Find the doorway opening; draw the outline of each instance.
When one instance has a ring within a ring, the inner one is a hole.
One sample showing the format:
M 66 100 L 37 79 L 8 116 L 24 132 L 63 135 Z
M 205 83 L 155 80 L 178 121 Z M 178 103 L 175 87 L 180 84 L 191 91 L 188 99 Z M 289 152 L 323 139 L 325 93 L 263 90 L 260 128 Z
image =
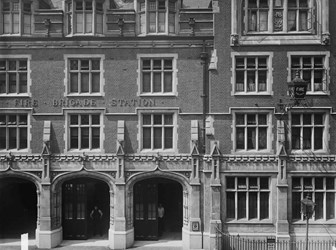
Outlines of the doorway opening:
M 29 238 L 35 238 L 35 233 L 37 222 L 37 190 L 35 184 L 27 180 L 19 178 L 9 177 L 11 178 L 1 179 L 0 186 L 0 238 L 20 238 L 22 233 L 28 233 Z
M 183 216 L 183 189 L 181 184 L 173 180 L 162 178 L 154 178 L 137 182 L 134 186 L 134 218 L 135 240 L 149 240 L 174 239 L 179 240 L 182 238 Z M 160 203 L 164 209 L 164 213 L 163 220 L 159 218 L 160 212 L 157 210 Z
M 77 178 L 79 179 L 74 179 L 64 182 L 62 186 L 62 212 L 63 238 L 65 239 L 80 240 L 94 238 L 107 238 L 108 234 L 110 215 L 110 206 L 109 187 L 105 182 L 91 178 Z M 89 216 L 96 205 L 102 213 L 101 219 L 94 214 L 95 215 Z

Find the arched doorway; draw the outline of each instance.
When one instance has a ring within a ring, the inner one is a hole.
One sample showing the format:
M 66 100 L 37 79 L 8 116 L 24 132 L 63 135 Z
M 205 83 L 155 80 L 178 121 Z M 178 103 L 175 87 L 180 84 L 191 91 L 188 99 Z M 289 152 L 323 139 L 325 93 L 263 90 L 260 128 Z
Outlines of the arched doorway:
M 35 233 L 37 222 L 37 192 L 36 185 L 30 181 L 20 178 L 12 177 L 1 179 L 0 184 L 0 238 L 20 238 L 20 235 L 24 233 L 28 233 L 29 238 L 35 238 Z
M 62 215 L 63 237 L 65 239 L 73 239 L 77 240 L 81 239 L 98 238 L 106 238 L 108 233 L 110 216 L 110 206 L 109 187 L 105 182 L 92 178 L 82 177 L 84 178 L 78 178 L 65 181 L 62 186 Z M 98 223 L 96 227 L 94 225 L 94 221 L 91 219 L 90 214 L 95 205 L 102 211 L 102 218 Z M 96 232 L 93 231 L 97 228 Z
M 182 236 L 183 218 L 183 189 L 181 184 L 176 181 L 164 178 L 152 178 L 136 182 L 133 188 L 134 200 L 133 202 L 134 206 L 134 218 L 135 240 L 155 240 L 172 237 L 179 240 Z M 160 203 L 164 208 L 164 216 L 162 220 L 159 220 L 158 207 Z

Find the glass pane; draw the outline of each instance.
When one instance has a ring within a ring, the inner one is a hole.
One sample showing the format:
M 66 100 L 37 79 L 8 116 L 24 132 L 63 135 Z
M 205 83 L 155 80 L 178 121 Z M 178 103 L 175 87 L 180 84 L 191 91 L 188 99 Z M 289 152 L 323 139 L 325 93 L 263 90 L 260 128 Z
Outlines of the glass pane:
M 303 181 L 304 186 L 304 190 L 311 190 L 313 189 L 312 182 L 312 178 L 304 178 Z
M 326 178 L 326 189 L 329 190 L 334 190 L 335 188 L 335 179 L 333 178 Z
M 256 8 L 257 6 L 257 0 L 248 0 L 248 7 L 251 8 Z
M 150 14 L 149 12 L 149 32 L 154 33 L 156 32 L 156 13 L 151 12 Z
M 247 115 L 247 124 L 250 125 L 256 125 L 256 115 L 252 114 L 248 114 L 250 115 Z
M 27 73 L 22 73 L 20 74 L 19 75 L 19 93 L 27 93 Z
M 16 128 L 8 128 L 9 140 L 9 148 L 7 149 L 16 149 L 17 147 L 17 132 Z
M 161 92 L 161 73 L 154 73 L 153 76 L 153 92 Z
M 164 115 L 164 124 L 167 125 L 172 125 L 173 123 L 173 115 Z
M 300 31 L 304 31 L 308 30 L 308 11 L 304 10 L 306 11 L 300 11 L 299 14 L 299 29 Z
M 166 17 L 165 13 L 160 12 L 158 15 L 159 19 L 158 21 L 159 23 L 158 28 L 159 28 L 158 32 L 165 32 L 166 28 L 165 30 L 165 15 Z
M 142 69 L 145 70 L 150 70 L 151 68 L 151 60 L 143 60 L 142 63 Z
M 229 189 L 234 189 L 235 187 L 235 177 L 227 177 L 226 180 L 226 188 Z
M 92 73 L 92 92 L 95 93 L 99 93 L 100 91 L 100 74 L 98 73 Z
M 269 193 L 267 192 L 261 192 L 260 195 L 260 219 L 264 219 L 269 218 Z
M 310 57 L 303 57 L 303 67 L 306 68 L 312 68 L 312 58 Z
M 160 124 L 162 124 L 162 115 L 154 115 L 154 123 L 155 125 Z
M 19 118 L 19 125 L 27 125 L 27 116 L 25 115 L 20 115 Z
M 143 125 L 150 125 L 151 123 L 151 115 L 143 115 Z
M 233 192 L 227 192 L 227 218 L 235 218 L 235 193 Z
M 168 72 L 164 73 L 164 91 L 165 93 L 170 92 L 172 92 L 172 74 L 171 72 Z
M 312 143 L 311 145 L 312 132 L 311 134 L 312 129 L 310 128 L 308 128 L 304 127 L 303 130 L 303 149 L 311 149 Z
M 292 218 L 295 219 L 301 219 L 301 193 L 297 192 L 293 192 L 292 195 Z
M 321 177 L 316 177 L 315 180 L 315 189 L 320 190 L 324 189 L 323 186 L 323 178 Z
M 244 71 L 238 71 L 237 69 L 236 74 L 236 91 L 241 92 L 239 91 L 244 91 Z
M 259 130 L 258 142 L 259 150 L 264 149 L 268 148 L 267 147 L 267 128 L 261 128 L 257 129 Z
M 0 74 L 0 93 L 6 93 L 6 74 Z
M 239 125 L 244 125 L 245 123 L 245 119 L 243 114 L 237 114 L 236 117 L 236 124 Z
M 70 60 L 70 70 L 78 70 L 78 61 L 76 60 Z
M 260 189 L 269 189 L 269 178 L 267 177 L 260 177 Z
M 22 71 L 26 71 L 27 69 L 27 61 L 25 60 L 20 60 L 19 63 L 19 70 Z
M 296 11 L 288 11 L 288 31 L 296 31 Z
M 84 93 L 88 93 L 89 91 L 89 73 L 82 73 L 81 76 L 81 92 Z
M 292 188 L 295 189 L 301 190 L 300 189 L 302 188 L 300 178 L 297 178 L 293 177 L 292 180 Z
M 323 193 L 315 193 L 315 201 L 314 199 L 315 205 L 315 219 L 323 219 Z
M 83 31 L 83 14 L 76 14 L 76 32 L 79 33 L 83 33 L 84 29 Z
M 149 128 L 143 128 L 143 148 L 146 149 L 151 148 L 151 129 Z
M 256 128 L 247 128 L 247 149 L 256 149 Z
M 268 11 L 260 11 L 259 14 L 259 31 L 267 31 L 268 29 Z
M 88 125 L 89 123 L 89 115 L 81 115 L 81 124 L 84 125 Z
M 247 91 L 252 92 L 256 91 L 255 79 L 256 73 L 255 71 L 247 71 Z
M 76 148 L 77 150 L 78 146 L 78 128 L 71 128 L 70 131 L 70 148 Z
M 6 149 L 6 128 L 2 127 L 0 127 L 0 149 Z
M 257 218 L 257 193 L 255 192 L 250 192 L 249 195 L 249 219 Z
M 251 177 L 248 179 L 249 183 L 249 189 L 258 189 L 257 177 Z
M 258 91 L 267 91 L 267 83 L 266 85 L 267 79 L 267 71 L 263 70 L 259 71 L 258 72 Z
M 314 148 L 315 150 L 322 149 L 323 149 L 323 128 L 314 128 Z
M 296 114 L 292 114 L 292 124 L 295 125 L 300 125 L 300 115 Z
M 76 115 L 71 115 L 70 118 L 70 124 L 73 125 L 77 125 L 78 123 L 78 116 Z
M 101 147 L 100 146 L 100 128 L 92 128 L 92 147 L 93 149 Z
M 139 17 L 140 17 L 140 22 L 139 20 L 140 26 L 140 32 L 141 34 L 145 34 L 146 28 L 146 16 L 143 12 Z
M 300 128 L 292 128 L 292 149 L 300 149 Z
M 155 127 L 154 130 L 154 149 L 161 149 L 162 147 L 162 128 L 159 128 Z
M 141 91 L 145 92 L 149 92 L 151 91 L 150 86 L 151 82 L 150 81 L 151 75 L 148 71 L 148 73 L 143 73 L 143 82 L 142 87 L 143 85 L 143 90 Z
M 236 68 L 244 69 L 245 65 L 244 67 L 244 58 L 236 58 Z
M 27 128 L 20 128 L 19 131 L 19 149 L 23 149 L 27 148 Z
M 236 178 L 238 179 L 238 189 L 246 189 L 247 187 L 246 182 L 246 178 L 244 177 L 240 177 Z
M 238 192 L 238 219 L 245 218 L 246 218 L 246 193 L 244 192 Z
M 94 59 L 96 60 L 92 60 L 92 70 L 100 70 L 100 60 L 96 59 L 98 60 Z
M 247 58 L 247 68 L 250 68 L 255 69 L 256 67 L 256 59 L 254 58 Z
M 335 217 L 335 193 L 327 193 L 326 202 L 326 218 L 329 219 L 334 219 Z
M 245 143 L 244 128 L 237 128 L 236 131 L 236 148 L 239 149 L 245 149 Z
M 167 149 L 173 148 L 173 128 L 164 128 L 164 137 L 165 135 L 164 142 L 164 148 Z
M 98 115 L 92 115 L 92 125 L 99 125 L 100 123 L 100 116 Z
M 8 75 L 9 79 L 9 93 L 14 93 L 18 92 L 16 90 L 16 73 L 11 73 Z
M 92 14 L 90 14 L 86 13 L 85 18 L 85 32 L 87 33 L 91 33 L 92 31 Z
M 82 128 L 81 131 L 81 149 L 84 149 L 89 148 L 89 128 Z

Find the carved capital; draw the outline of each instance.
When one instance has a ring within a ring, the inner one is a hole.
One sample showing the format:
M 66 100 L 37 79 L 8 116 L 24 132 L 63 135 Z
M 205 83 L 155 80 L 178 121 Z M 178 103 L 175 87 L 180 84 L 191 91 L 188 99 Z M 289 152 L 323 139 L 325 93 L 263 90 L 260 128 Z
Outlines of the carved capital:
M 230 38 L 231 42 L 231 46 L 238 46 L 239 44 L 239 38 L 238 34 L 231 34 L 231 40 Z
M 324 33 L 322 34 L 322 38 L 321 41 L 322 39 L 322 44 L 325 45 L 330 45 L 330 33 Z

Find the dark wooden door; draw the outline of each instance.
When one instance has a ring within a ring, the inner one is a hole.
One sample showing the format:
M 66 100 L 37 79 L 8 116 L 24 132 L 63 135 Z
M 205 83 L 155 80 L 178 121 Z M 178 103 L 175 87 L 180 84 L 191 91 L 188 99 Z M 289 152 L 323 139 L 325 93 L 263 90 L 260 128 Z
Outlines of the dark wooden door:
M 158 240 L 158 221 L 157 214 L 158 192 L 158 183 L 151 181 L 146 181 L 142 182 L 136 184 L 134 188 L 134 219 L 135 235 L 135 239 L 140 240 Z
M 87 222 L 88 224 L 87 217 L 88 213 L 87 212 L 87 195 L 86 184 L 82 183 L 70 182 L 64 183 L 63 190 L 63 235 L 65 239 L 87 239 Z

